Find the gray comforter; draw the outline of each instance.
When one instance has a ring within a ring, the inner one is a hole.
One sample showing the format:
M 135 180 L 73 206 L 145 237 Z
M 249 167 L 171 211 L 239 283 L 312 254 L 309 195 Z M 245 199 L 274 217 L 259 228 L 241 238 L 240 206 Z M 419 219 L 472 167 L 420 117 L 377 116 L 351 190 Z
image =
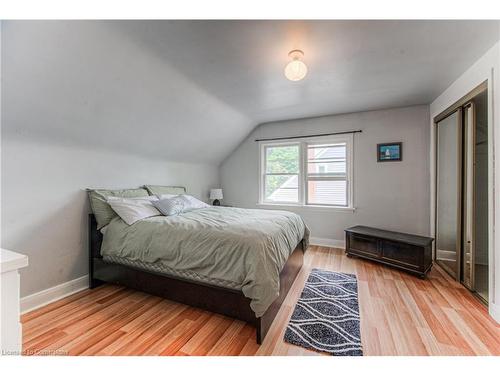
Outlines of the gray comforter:
M 151 264 L 156 264 L 177 270 L 190 272 L 206 279 L 217 280 L 237 285 L 244 295 L 252 300 L 251 306 L 257 317 L 261 317 L 279 293 L 279 274 L 288 258 L 300 241 L 304 239 L 304 249 L 308 246 L 309 231 L 299 215 L 285 211 L 246 209 L 225 207 L 212 207 L 193 211 L 176 216 L 157 216 L 139 221 L 129 226 L 119 218 L 114 218 L 106 228 L 101 251 L 103 256 L 119 257 L 123 259 Z

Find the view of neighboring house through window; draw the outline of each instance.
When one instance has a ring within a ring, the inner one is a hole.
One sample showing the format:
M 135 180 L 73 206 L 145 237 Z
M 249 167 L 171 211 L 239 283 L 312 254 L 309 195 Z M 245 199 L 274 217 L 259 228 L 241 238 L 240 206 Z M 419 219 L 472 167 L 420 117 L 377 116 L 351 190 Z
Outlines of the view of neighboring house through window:
M 286 142 L 261 145 L 261 161 L 262 165 L 261 186 L 261 203 L 292 204 L 318 206 L 352 207 L 352 189 L 351 184 L 352 166 L 350 160 L 352 144 L 352 135 L 330 137 L 321 139 L 319 138 L 297 142 Z
M 264 190 L 264 200 L 270 202 L 299 203 L 299 184 L 298 184 L 300 168 L 300 155 L 299 144 L 285 144 L 287 145 L 265 146 L 265 167 Z
M 321 205 L 326 205 L 347 206 L 347 179 L 346 142 L 341 143 L 309 144 L 307 146 L 307 200 L 306 204 Z

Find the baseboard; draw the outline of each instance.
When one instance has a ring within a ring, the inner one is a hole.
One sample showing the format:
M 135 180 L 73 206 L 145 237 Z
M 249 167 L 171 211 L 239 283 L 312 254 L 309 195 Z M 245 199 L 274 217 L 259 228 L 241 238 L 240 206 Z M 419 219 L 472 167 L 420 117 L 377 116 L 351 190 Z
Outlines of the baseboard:
M 492 318 L 498 323 L 500 323 L 500 305 L 492 303 L 490 303 L 489 306 L 489 313 Z
M 80 291 L 88 288 L 88 275 L 86 275 L 81 277 L 38 292 L 25 297 L 21 298 L 20 303 L 21 313 L 23 314 L 43 306 Z
M 314 237 L 310 237 L 310 244 L 312 245 L 328 247 L 332 247 L 345 249 L 345 242 L 344 240 L 340 240 L 325 238 Z

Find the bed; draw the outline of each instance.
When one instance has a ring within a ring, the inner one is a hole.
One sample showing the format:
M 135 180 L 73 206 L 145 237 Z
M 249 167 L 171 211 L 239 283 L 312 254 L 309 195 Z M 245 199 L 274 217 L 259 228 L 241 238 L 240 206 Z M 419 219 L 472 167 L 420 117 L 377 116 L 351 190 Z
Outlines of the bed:
M 303 264 L 303 256 L 308 244 L 308 230 L 298 215 L 284 211 L 264 210 L 251 210 L 228 207 L 210 207 L 173 217 L 157 216 L 148 218 L 129 226 L 116 216 L 103 230 L 98 230 L 94 214 L 89 214 L 89 265 L 90 289 L 105 283 L 112 283 L 122 285 L 189 305 L 248 322 L 256 328 L 256 343 L 262 343 L 279 309 Z

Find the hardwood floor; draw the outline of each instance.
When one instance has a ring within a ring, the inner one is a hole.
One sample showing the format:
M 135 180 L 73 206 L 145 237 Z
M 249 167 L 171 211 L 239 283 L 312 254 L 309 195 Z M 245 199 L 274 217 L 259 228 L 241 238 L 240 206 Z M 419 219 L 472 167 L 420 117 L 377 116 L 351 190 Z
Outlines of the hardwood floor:
M 362 342 L 365 355 L 500 355 L 500 326 L 488 316 L 486 308 L 476 298 L 437 267 L 433 268 L 427 281 L 371 262 L 346 257 L 343 250 L 323 247 L 312 246 L 306 253 L 304 265 L 261 347 L 255 343 L 255 330 L 243 322 L 124 288 L 108 285 L 92 290 L 86 290 L 23 315 L 23 348 L 27 354 L 66 353 L 70 355 L 320 355 L 314 352 L 283 342 L 284 330 L 310 270 L 316 268 L 357 274 L 358 280 Z

